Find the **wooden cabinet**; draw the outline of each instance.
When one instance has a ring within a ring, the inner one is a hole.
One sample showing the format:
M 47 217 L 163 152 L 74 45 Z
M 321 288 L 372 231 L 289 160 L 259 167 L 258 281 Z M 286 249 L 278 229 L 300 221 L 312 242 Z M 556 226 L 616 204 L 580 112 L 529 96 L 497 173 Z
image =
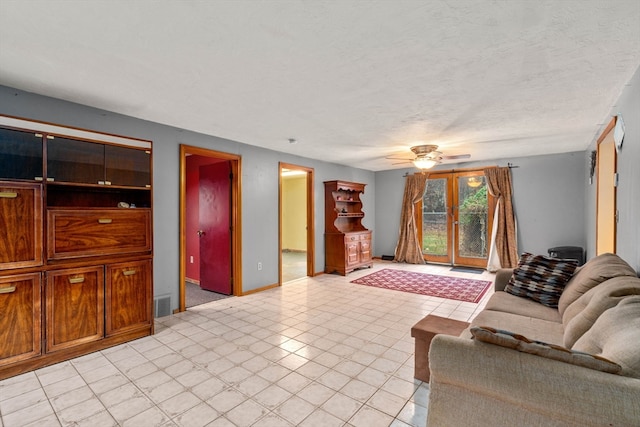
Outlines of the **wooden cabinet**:
M 0 276 L 0 367 L 12 364 L 41 355 L 41 342 L 42 338 L 41 329 L 41 273 L 27 273 L 15 275 Z
M 371 267 L 372 263 L 371 246 L 372 232 L 362 225 L 363 214 L 361 196 L 364 191 L 365 184 L 341 181 L 326 181 L 325 186 L 325 273 L 336 273 L 344 275 L 358 268 Z
M 5 378 L 134 339 L 153 333 L 151 142 L 4 116 L 0 116 L 0 249 L 0 380 Z

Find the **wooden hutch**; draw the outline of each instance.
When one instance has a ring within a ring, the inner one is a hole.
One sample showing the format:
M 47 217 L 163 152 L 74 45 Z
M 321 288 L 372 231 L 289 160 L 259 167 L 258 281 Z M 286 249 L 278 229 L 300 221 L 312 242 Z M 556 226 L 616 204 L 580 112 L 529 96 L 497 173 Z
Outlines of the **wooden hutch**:
M 148 335 L 153 334 L 151 142 L 0 115 L 0 380 L 15 375 Z
M 364 190 L 365 184 L 341 181 L 326 181 L 325 186 L 325 273 L 337 273 L 344 275 L 358 268 L 372 267 L 371 241 L 372 233 L 361 224 L 364 214 L 360 197 Z

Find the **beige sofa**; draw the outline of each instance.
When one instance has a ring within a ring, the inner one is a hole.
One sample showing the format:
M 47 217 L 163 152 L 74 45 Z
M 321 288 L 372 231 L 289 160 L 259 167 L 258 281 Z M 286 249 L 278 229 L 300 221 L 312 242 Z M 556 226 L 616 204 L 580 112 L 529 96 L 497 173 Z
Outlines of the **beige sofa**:
M 459 337 L 438 335 L 431 342 L 429 361 L 431 376 L 427 418 L 427 426 L 640 426 L 640 280 L 634 270 L 615 254 L 605 254 L 594 258 L 576 270 L 562 292 L 557 309 L 544 306 L 537 302 L 509 294 L 504 289 L 511 276 L 511 269 L 497 272 L 494 293 L 485 308 Z M 596 363 L 614 367 L 620 371 L 616 374 L 548 358 L 544 351 L 534 354 L 480 340 L 470 332 L 487 332 L 478 326 L 487 326 L 520 334 L 532 340 L 542 341 L 576 351 L 549 350 L 569 358 L 590 358 L 577 350 L 607 359 L 591 358 Z

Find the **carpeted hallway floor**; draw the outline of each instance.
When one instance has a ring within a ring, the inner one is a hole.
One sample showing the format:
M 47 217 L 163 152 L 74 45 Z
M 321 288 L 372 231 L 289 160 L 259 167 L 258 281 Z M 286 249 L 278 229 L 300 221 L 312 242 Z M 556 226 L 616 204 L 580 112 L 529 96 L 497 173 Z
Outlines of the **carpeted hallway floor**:
M 201 289 L 199 285 L 186 280 L 185 285 L 185 304 L 187 308 L 188 308 L 204 304 L 210 302 L 226 298 L 231 295 L 226 295 Z

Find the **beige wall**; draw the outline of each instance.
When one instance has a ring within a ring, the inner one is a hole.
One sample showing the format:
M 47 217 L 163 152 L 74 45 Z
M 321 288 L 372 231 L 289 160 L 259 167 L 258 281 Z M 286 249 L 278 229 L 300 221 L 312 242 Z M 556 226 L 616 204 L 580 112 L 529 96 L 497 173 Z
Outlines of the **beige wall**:
M 302 176 L 284 177 L 282 181 L 282 249 L 306 251 L 307 247 L 306 232 L 306 176 Z

